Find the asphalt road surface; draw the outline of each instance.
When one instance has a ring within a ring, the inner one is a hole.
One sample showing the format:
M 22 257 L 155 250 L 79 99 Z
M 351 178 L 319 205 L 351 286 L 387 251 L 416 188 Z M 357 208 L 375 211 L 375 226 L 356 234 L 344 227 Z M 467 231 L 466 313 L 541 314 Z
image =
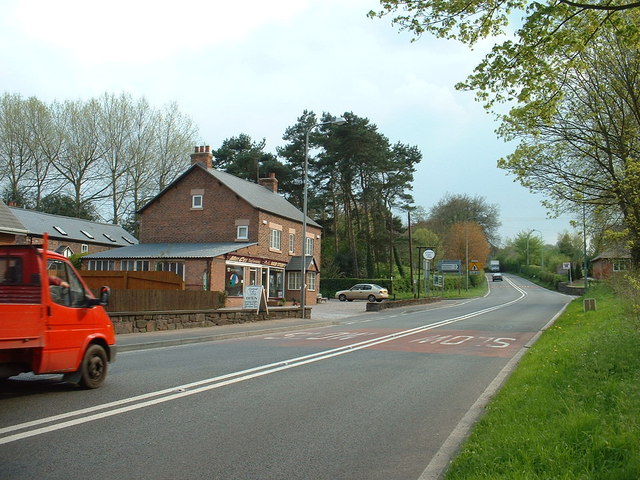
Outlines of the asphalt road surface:
M 348 479 L 379 480 L 437 478 L 487 399 L 538 332 L 559 313 L 572 298 L 537 287 L 521 278 L 505 276 L 505 281 L 492 283 L 490 295 L 478 299 L 443 302 L 418 308 L 394 309 L 346 317 L 341 324 L 320 328 L 122 353 L 111 369 L 104 387 L 87 392 L 61 382 L 59 376 L 18 376 L 0 384 L 0 479 L 13 479 L 244 479 Z

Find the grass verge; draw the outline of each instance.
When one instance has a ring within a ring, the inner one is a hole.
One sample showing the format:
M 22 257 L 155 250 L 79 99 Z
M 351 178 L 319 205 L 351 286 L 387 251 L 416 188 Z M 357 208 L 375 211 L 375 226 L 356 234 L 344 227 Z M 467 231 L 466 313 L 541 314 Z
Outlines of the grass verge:
M 546 331 L 525 356 L 509 380 L 487 407 L 486 413 L 476 426 L 446 474 L 446 479 L 640 479 L 640 334 L 635 323 L 626 316 L 622 304 L 609 289 L 600 287 L 589 292 L 587 296 L 597 300 L 598 311 L 583 312 L 582 299 L 574 301 L 550 329 Z

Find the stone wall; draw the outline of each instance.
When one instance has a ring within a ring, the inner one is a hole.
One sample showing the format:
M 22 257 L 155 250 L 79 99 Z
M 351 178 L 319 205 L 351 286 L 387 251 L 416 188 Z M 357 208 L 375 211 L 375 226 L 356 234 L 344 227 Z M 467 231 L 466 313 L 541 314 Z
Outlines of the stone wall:
M 366 311 L 379 311 L 390 308 L 406 307 L 420 305 L 437 302 L 442 299 L 439 297 L 425 297 L 427 298 L 409 299 L 397 300 L 393 301 L 373 302 L 367 302 L 366 307 Z
M 115 330 L 116 334 L 142 333 L 192 328 L 200 328 L 277 319 L 297 318 L 301 316 L 299 307 L 275 307 L 269 309 L 269 313 L 235 309 L 203 310 L 152 312 L 115 312 L 109 314 Z M 310 308 L 305 308 L 306 318 L 310 318 Z
M 583 287 L 571 286 L 566 283 L 563 282 L 558 285 L 558 291 L 565 294 L 570 295 L 577 296 L 581 296 L 585 294 L 585 288 Z

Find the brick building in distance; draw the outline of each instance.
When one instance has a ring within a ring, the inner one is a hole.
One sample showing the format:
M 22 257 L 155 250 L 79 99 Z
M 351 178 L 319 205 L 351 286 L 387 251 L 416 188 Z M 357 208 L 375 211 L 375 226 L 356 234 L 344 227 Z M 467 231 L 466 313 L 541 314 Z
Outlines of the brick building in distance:
M 278 181 L 273 174 L 256 184 L 212 168 L 213 156 L 208 146 L 199 146 L 191 156 L 192 166 L 138 211 L 140 224 L 139 244 L 87 256 L 83 260 L 84 267 L 91 270 L 118 270 L 171 271 L 182 277 L 187 289 L 200 289 L 227 292 L 227 306 L 241 306 L 245 287 L 251 285 L 263 285 L 268 299 L 300 301 L 302 260 L 306 261 L 307 285 L 306 304 L 315 303 L 318 291 L 321 244 L 321 226 L 308 217 L 305 241 L 305 255 L 302 254 L 302 212 L 277 193 Z

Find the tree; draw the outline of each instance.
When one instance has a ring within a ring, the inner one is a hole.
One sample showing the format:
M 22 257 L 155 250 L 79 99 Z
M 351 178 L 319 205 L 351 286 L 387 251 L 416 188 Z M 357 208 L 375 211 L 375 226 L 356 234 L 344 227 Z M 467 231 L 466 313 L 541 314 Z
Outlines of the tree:
M 632 259 L 637 265 L 640 261 L 640 198 L 637 193 L 640 182 L 640 104 L 638 93 L 640 86 L 640 51 L 631 48 L 614 34 L 603 34 L 599 40 L 579 55 L 580 65 L 568 72 L 562 97 L 552 118 L 548 119 L 534 106 L 525 106 L 511 112 L 503 127 L 504 134 L 522 140 L 514 152 L 498 164 L 513 173 L 522 184 L 533 191 L 545 193 L 551 200 L 547 204 L 559 211 L 572 208 L 578 212 L 585 206 L 593 216 L 601 216 L 605 212 L 611 223 L 623 226 L 622 234 L 629 240 Z
M 294 179 L 294 174 L 291 168 L 279 161 L 275 155 L 264 151 L 267 140 L 263 139 L 259 142 L 254 141 L 249 135 L 242 133 L 236 137 L 225 139 L 220 147 L 212 152 L 214 158 L 213 167 L 247 180 L 257 183 L 258 179 L 264 177 L 273 172 L 278 180 L 278 188 L 284 192 L 288 191 Z
M 57 102 L 48 105 L 33 97 L 26 99 L 14 94 L 4 94 L 0 99 L 0 185 L 3 197 L 8 202 L 39 209 L 43 198 L 53 194 L 62 194 L 74 198 L 75 210 L 70 212 L 73 216 L 84 215 L 84 204 L 96 205 L 102 215 L 115 223 L 125 218 L 131 225 L 135 224 L 135 213 L 145 201 L 154 196 L 188 166 L 188 158 L 185 154 L 194 143 L 195 128 L 191 120 L 179 112 L 175 103 L 167 105 L 161 110 L 152 109 L 145 99 L 135 100 L 126 94 L 116 95 L 106 93 L 98 99 Z
M 93 221 L 97 221 L 99 217 L 94 206 L 88 202 L 83 202 L 78 209 L 78 207 L 74 198 L 68 195 L 62 194 L 51 194 L 46 196 L 42 199 L 39 211 L 46 213 L 64 216 L 79 218 Z
M 501 224 L 499 217 L 499 207 L 495 204 L 488 204 L 485 198 L 478 196 L 471 197 L 467 194 L 452 194 L 448 193 L 431 208 L 426 224 L 441 235 L 445 235 L 450 227 L 459 222 L 474 222 L 481 226 L 485 238 L 491 243 L 495 245 L 498 243 L 499 239 L 497 231 Z
M 308 203 L 309 215 L 324 226 L 323 258 L 334 258 L 337 265 L 346 275 L 376 277 L 386 270 L 389 276 L 393 269 L 393 239 L 402 229 L 401 222 L 391 214 L 394 208 L 405 208 L 414 201 L 409 194 L 416 164 L 422 159 L 417 148 L 398 143 L 392 146 L 388 140 L 369 119 L 347 112 L 342 115 L 347 121 L 344 125 L 330 124 L 335 116 L 325 112 L 320 119 L 312 112 L 305 110 L 294 125 L 287 129 L 283 138 L 287 143 L 277 151 L 289 164 L 297 181 L 291 192 L 291 202 L 302 207 L 302 185 L 306 135 L 309 134 L 309 153 L 308 170 L 309 176 Z
M 444 242 L 445 248 L 445 254 L 448 258 L 459 259 L 465 261 L 477 260 L 485 265 L 488 258 L 490 250 L 490 246 L 487 240 L 481 225 L 475 222 L 469 221 L 463 221 L 451 225 Z
M 427 32 L 439 38 L 454 39 L 470 46 L 485 38 L 509 33 L 508 28 L 513 20 L 522 18 L 522 24 L 516 32 L 515 37 L 495 46 L 464 83 L 459 84 L 459 88 L 476 90 L 479 99 L 490 109 L 496 102 L 513 101 L 520 103 L 534 103 L 542 92 L 557 92 L 564 81 L 564 73 L 575 64 L 577 55 L 596 40 L 601 31 L 609 29 L 614 30 L 637 43 L 639 31 L 624 24 L 625 13 L 639 6 L 637 2 L 612 1 L 578 2 L 567 0 L 540 2 L 517 0 L 495 2 L 483 0 L 437 2 L 430 0 L 381 0 L 382 10 L 369 12 L 369 17 L 381 17 L 394 14 L 392 24 L 414 33 L 417 38 Z M 553 112 L 554 102 L 545 106 L 549 112 Z

